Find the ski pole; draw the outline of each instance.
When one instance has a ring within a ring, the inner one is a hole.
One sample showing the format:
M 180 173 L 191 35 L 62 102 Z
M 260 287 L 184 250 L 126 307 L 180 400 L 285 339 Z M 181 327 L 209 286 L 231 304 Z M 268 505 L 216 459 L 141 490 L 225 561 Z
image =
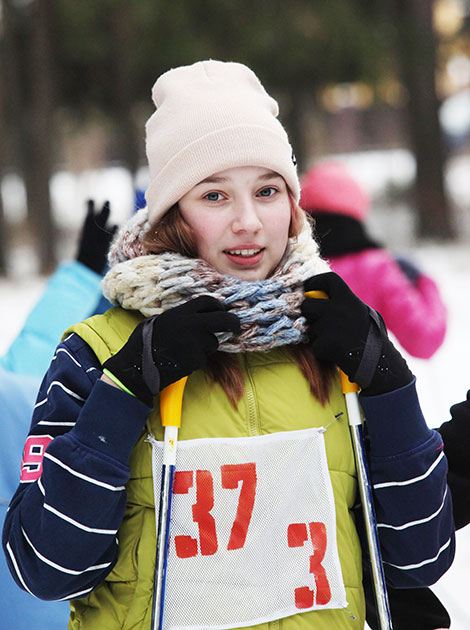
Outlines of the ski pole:
M 168 558 L 168 548 L 172 498 L 178 436 L 178 430 L 181 424 L 182 400 L 185 386 L 188 377 L 186 376 L 163 389 L 160 394 L 160 412 L 162 425 L 164 429 L 164 440 L 158 525 L 152 608 L 151 623 L 152 630 L 162 630 L 163 625 L 165 598 L 166 574 Z
M 371 484 L 367 464 L 363 434 L 362 419 L 358 396 L 359 387 L 356 383 L 352 383 L 344 372 L 340 370 L 342 390 L 345 398 L 358 477 L 358 482 L 370 558 L 375 598 L 380 630 L 392 630 L 392 623 L 378 534 L 376 518 L 374 509 Z M 305 293 L 306 298 L 328 299 L 327 294 L 323 291 L 314 290 Z

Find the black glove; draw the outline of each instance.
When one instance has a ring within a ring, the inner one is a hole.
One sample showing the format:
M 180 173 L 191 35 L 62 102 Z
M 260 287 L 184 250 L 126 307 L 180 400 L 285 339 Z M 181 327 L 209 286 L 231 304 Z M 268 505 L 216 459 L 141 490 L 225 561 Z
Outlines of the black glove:
M 395 261 L 398 265 L 403 273 L 405 275 L 412 285 L 416 286 L 419 278 L 422 274 L 421 270 L 411 261 L 409 259 L 402 257 L 396 257 Z
M 466 526 L 470 521 L 470 468 L 468 464 L 468 454 L 470 442 L 470 389 L 465 401 L 451 406 L 451 420 L 443 423 L 437 430 L 441 434 L 444 444 L 444 451 L 447 458 L 448 466 L 447 482 L 451 491 L 452 496 L 453 512 L 456 530 Z
M 335 363 L 355 382 L 362 388 L 362 393 L 366 395 L 376 395 L 397 389 L 411 382 L 413 377 L 405 361 L 388 338 L 385 326 L 379 314 L 360 300 L 337 274 L 329 272 L 311 277 L 305 281 L 305 291 L 318 290 L 324 291 L 328 295 L 328 299 L 306 298 L 301 306 L 301 310 L 309 325 L 309 335 L 312 352 L 318 359 Z
M 211 296 L 200 296 L 184 304 L 169 310 L 160 315 L 149 318 L 139 323 L 121 350 L 102 365 L 144 403 L 151 407 L 153 397 L 163 388 L 196 370 L 205 366 L 210 355 L 216 352 L 219 343 L 215 333 L 229 331 L 235 333 L 240 332 L 240 320 L 235 314 L 227 312 L 223 304 Z
M 87 201 L 87 214 L 82 227 L 76 259 L 93 271 L 101 275 L 104 271 L 106 264 L 106 257 L 112 239 L 117 229 L 116 225 L 110 226 L 106 226 L 110 212 L 110 203 L 106 201 L 99 212 L 95 212 L 95 205 L 93 200 Z

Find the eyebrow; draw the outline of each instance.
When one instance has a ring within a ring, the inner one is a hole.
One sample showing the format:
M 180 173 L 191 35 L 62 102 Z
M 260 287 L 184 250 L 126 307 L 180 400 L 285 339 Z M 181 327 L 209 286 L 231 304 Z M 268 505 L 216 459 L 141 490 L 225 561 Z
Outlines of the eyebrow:
M 223 183 L 228 181 L 228 178 L 212 175 L 199 182 L 196 186 L 204 184 L 210 184 Z M 258 178 L 259 181 L 267 181 L 276 178 L 282 178 L 281 175 L 273 171 L 269 171 Z
M 209 183 L 209 184 L 216 183 L 226 182 L 227 178 L 216 176 L 210 176 L 201 181 L 196 184 L 196 186 Z
M 281 178 L 282 180 L 282 176 L 278 173 L 273 171 L 269 171 L 269 172 L 259 177 L 260 180 L 270 180 L 276 178 Z

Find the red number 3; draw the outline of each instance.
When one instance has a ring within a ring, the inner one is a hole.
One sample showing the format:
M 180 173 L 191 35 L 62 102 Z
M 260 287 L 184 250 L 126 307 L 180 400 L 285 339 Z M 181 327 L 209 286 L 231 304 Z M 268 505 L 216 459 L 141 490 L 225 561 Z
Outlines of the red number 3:
M 320 522 L 309 522 L 308 527 L 314 552 L 310 557 L 310 572 L 314 576 L 316 591 L 316 605 L 326 605 L 331 600 L 331 592 L 325 569 L 321 564 L 325 555 L 327 542 L 326 529 L 324 523 Z M 301 547 L 308 539 L 307 523 L 293 523 L 288 526 L 288 547 Z M 300 609 L 309 608 L 314 605 L 315 595 L 314 591 L 307 586 L 301 587 L 295 589 L 295 606 Z
M 214 518 L 210 513 L 214 505 L 214 500 L 213 481 L 211 473 L 205 470 L 196 470 L 196 502 L 192 507 L 193 521 L 198 524 L 200 544 L 200 550 L 202 555 L 212 555 L 217 552 L 218 547 L 216 531 Z M 198 547 L 197 540 L 189 536 L 183 535 L 179 535 L 175 537 L 175 544 L 177 556 L 181 558 L 187 558 L 196 556 L 198 552 Z M 175 473 L 173 489 L 174 494 L 187 494 L 189 490 L 193 485 L 193 471 L 178 471 Z
M 45 450 L 53 438 L 49 435 L 34 435 L 28 437 L 25 444 L 21 466 L 21 482 L 33 482 L 41 476 L 42 472 L 42 463 Z

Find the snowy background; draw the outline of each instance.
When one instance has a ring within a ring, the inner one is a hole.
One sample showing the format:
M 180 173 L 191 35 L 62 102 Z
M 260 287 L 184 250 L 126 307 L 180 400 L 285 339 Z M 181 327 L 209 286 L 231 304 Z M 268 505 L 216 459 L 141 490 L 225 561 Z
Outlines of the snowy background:
M 459 240 L 452 244 L 420 243 L 413 238 L 413 218 L 406 208 L 399 206 L 385 208 L 380 201 L 380 193 L 388 183 L 406 185 L 414 176 L 414 161 L 407 151 L 380 153 L 371 152 L 347 158 L 350 168 L 375 200 L 369 221 L 371 231 L 394 251 L 408 256 L 437 281 L 448 309 L 448 331 L 443 345 L 431 359 L 426 361 L 407 357 L 410 366 L 416 375 L 419 395 L 429 426 L 434 427 L 449 419 L 449 406 L 464 399 L 470 384 L 469 356 L 470 352 L 470 156 L 455 157 L 448 165 L 446 181 L 455 206 L 455 221 L 459 231 Z M 70 231 L 70 242 L 65 241 L 64 257 L 73 255 L 73 242 L 84 215 L 85 200 L 90 196 L 100 203 L 106 199 L 111 201 L 113 220 L 120 223 L 127 217 L 133 202 L 132 181 L 123 169 L 115 168 L 75 175 L 59 172 L 51 183 L 56 220 L 65 230 Z M 11 253 L 9 279 L 0 279 L 0 353 L 4 352 L 21 327 L 25 317 L 40 295 L 46 279 L 35 274 L 36 265 L 34 255 L 27 249 L 18 248 Z M 470 626 L 470 614 L 467 603 L 470 568 L 470 526 L 457 533 L 457 554 L 453 566 L 433 589 L 449 611 L 452 621 L 452 630 L 468 630 Z M 18 221 L 21 213 L 23 190 L 20 182 L 12 179 L 2 182 L 2 192 L 6 213 L 11 221 Z M 142 172 L 142 184 L 146 174 Z

